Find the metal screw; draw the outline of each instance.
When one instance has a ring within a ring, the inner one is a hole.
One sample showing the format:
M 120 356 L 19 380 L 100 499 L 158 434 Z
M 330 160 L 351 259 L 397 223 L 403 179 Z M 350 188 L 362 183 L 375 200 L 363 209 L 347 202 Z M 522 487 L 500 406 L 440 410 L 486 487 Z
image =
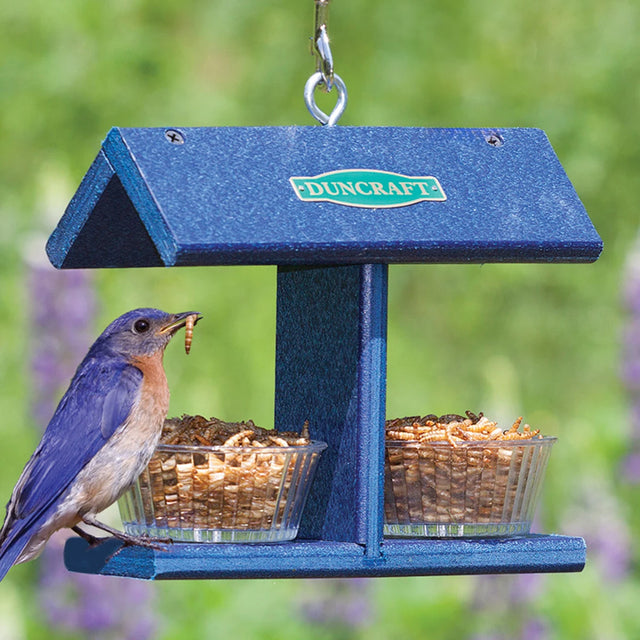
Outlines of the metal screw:
M 491 145 L 491 146 L 498 147 L 502 146 L 504 142 L 502 138 L 498 135 L 494 133 L 492 133 L 484 136 L 487 143 Z
M 178 131 L 174 129 L 167 129 L 164 134 L 166 140 L 173 144 L 179 145 L 184 144 L 185 140 L 183 134 Z

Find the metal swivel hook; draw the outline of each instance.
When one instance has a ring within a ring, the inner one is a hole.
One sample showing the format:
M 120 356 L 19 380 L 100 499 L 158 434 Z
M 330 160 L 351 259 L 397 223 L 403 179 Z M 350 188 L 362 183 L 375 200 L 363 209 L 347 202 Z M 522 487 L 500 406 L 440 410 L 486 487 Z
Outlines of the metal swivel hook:
M 334 71 L 334 66 L 327 28 L 329 6 L 330 0 L 315 0 L 315 28 L 312 40 L 312 50 L 316 57 L 317 71 L 308 80 L 305 86 L 304 95 L 306 105 L 313 117 L 324 125 L 332 126 L 336 124 L 347 106 L 347 93 L 346 86 L 340 77 Z M 320 86 L 324 86 L 326 92 L 330 92 L 335 85 L 338 95 L 338 99 L 336 105 L 330 115 L 325 114 L 317 105 L 314 97 L 315 89 Z
M 317 106 L 314 96 L 315 89 L 324 82 L 322 74 L 319 70 L 311 76 L 305 85 L 304 94 L 305 102 L 309 111 L 321 124 L 331 126 L 335 125 L 346 109 L 347 101 L 347 92 L 346 87 L 339 75 L 334 74 L 334 84 L 338 93 L 338 99 L 334 108 L 329 116 L 325 113 Z
M 315 26 L 313 40 L 313 50 L 316 56 L 317 66 L 317 71 L 321 72 L 323 81 L 327 91 L 331 91 L 333 83 L 334 73 L 333 58 L 330 47 L 330 43 L 328 33 L 328 22 L 329 6 L 330 0 L 315 0 Z

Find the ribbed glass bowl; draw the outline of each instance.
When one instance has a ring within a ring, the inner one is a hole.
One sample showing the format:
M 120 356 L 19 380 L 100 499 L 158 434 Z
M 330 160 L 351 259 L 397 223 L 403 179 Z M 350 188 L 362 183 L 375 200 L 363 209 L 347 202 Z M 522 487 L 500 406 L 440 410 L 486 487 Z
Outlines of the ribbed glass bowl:
M 296 537 L 304 504 L 322 451 L 327 447 L 324 442 L 312 441 L 309 445 L 275 446 L 213 446 L 159 445 L 150 462 L 133 487 L 120 498 L 118 504 L 125 531 L 130 534 L 170 538 L 177 541 L 200 542 L 274 542 L 290 540 Z
M 447 442 L 387 441 L 385 450 L 384 511 L 384 534 L 388 536 L 432 537 L 487 536 L 505 536 L 529 533 L 539 497 L 545 470 L 555 438 L 546 437 L 522 440 L 476 441 L 458 443 L 454 446 Z

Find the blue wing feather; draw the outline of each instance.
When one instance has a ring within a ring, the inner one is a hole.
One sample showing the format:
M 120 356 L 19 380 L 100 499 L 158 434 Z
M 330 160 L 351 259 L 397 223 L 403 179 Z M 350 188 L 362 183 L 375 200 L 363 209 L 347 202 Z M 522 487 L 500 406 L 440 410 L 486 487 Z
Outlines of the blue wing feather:
M 14 540 L 21 538 L 26 530 L 43 521 L 43 515 L 52 511 L 52 506 L 78 474 L 128 416 L 138 396 L 143 375 L 140 370 L 118 357 L 88 358 L 80 365 L 67 391 L 60 402 L 48 426 L 38 447 L 26 466 L 17 484 L 8 507 L 7 521 L 4 527 L 0 557 Z
M 142 379 L 142 372 L 119 358 L 91 360 L 82 363 L 47 427 L 40 445 L 27 465 L 29 475 L 21 490 L 16 505 L 16 516 L 23 517 L 59 495 L 127 418 L 137 396 Z
M 117 383 L 110 389 L 105 398 L 100 426 L 101 434 L 106 441 L 112 435 L 119 425 L 125 421 L 133 407 L 133 403 L 141 384 L 143 376 L 142 372 L 134 366 L 128 365 L 120 372 Z

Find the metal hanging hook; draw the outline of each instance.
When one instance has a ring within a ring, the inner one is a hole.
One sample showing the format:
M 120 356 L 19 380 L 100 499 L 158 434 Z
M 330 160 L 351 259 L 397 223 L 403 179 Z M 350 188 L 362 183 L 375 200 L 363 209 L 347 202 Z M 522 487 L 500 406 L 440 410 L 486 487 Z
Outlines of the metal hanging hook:
M 311 114 L 322 124 L 330 126 L 335 125 L 345 110 L 347 103 L 347 92 L 345 83 L 334 71 L 334 66 L 328 33 L 328 16 L 330 0 L 315 0 L 315 24 L 314 35 L 312 39 L 312 50 L 316 57 L 317 71 L 308 80 L 305 86 L 304 95 L 306 105 Z M 316 89 L 320 86 L 324 86 L 326 92 L 330 92 L 335 85 L 338 95 L 337 103 L 330 115 L 325 114 L 316 104 L 314 95 Z
M 323 80 L 327 91 L 331 91 L 334 77 L 333 57 L 331 52 L 328 33 L 328 24 L 329 6 L 330 0 L 315 0 L 315 24 L 313 40 L 313 47 L 317 62 L 317 71 L 321 72 L 323 76 Z
M 334 74 L 334 81 L 332 85 L 336 87 L 338 94 L 338 99 L 335 106 L 330 115 L 328 115 L 317 106 L 314 95 L 316 87 L 324 83 L 322 72 L 318 71 L 310 77 L 305 85 L 304 94 L 305 102 L 309 111 L 321 124 L 329 126 L 335 125 L 345 111 L 348 99 L 346 86 L 338 74 Z

